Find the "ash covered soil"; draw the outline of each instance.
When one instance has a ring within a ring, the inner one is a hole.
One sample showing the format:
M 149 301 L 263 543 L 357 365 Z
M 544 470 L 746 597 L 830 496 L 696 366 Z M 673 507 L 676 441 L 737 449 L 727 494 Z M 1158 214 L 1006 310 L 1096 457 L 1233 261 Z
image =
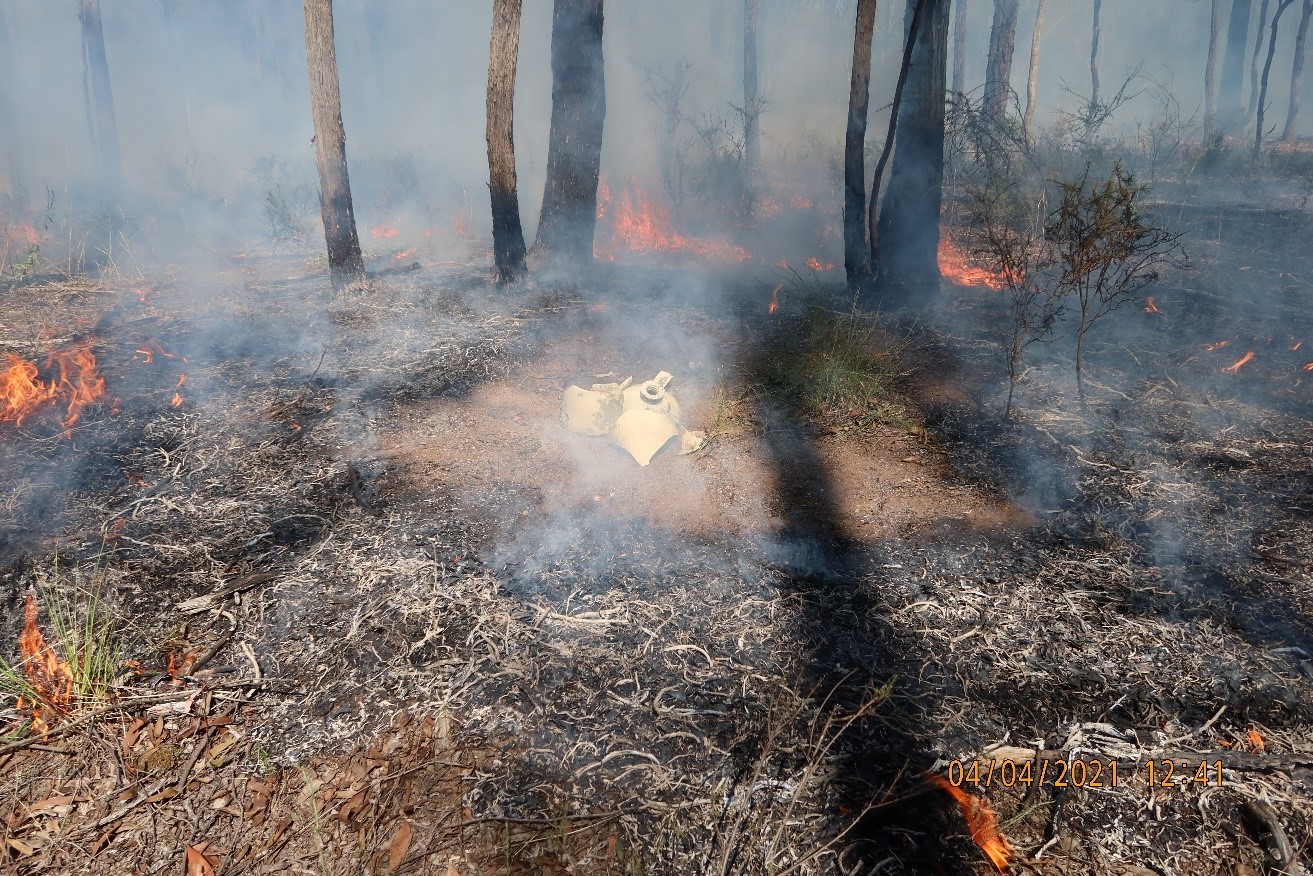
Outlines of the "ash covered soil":
M 805 304 L 785 296 L 776 318 L 766 314 L 771 284 L 610 267 L 585 283 L 496 291 L 480 267 L 393 275 L 328 306 L 325 279 L 275 265 L 250 269 L 200 304 L 183 276 L 151 287 L 61 284 L 10 289 L 2 334 L 15 353 L 36 354 L 46 324 L 92 339 L 113 401 L 88 410 L 69 440 L 36 421 L 0 440 L 0 555 L 10 653 L 30 586 L 97 590 L 125 613 L 130 655 L 145 667 L 124 707 L 32 747 L 1 751 L 7 865 L 19 872 L 153 872 L 199 855 L 219 872 L 325 872 L 990 873 L 956 801 L 925 774 L 958 777 L 992 809 L 1019 873 L 1264 873 L 1279 831 L 1300 856 L 1313 824 L 1313 608 L 1309 601 L 1313 377 L 1268 356 L 1230 375 L 1199 345 L 1231 337 L 1232 350 L 1306 325 L 1302 254 L 1274 253 L 1264 262 L 1290 285 L 1290 313 L 1256 314 L 1244 325 L 1209 314 L 1221 270 L 1174 274 L 1153 290 L 1161 313 L 1121 312 L 1090 355 L 1089 408 L 1081 410 L 1057 360 L 1021 384 L 1018 419 L 999 421 L 997 359 L 982 329 L 889 328 L 904 369 L 877 414 L 853 429 L 811 417 L 761 380 L 759 364 L 800 332 Z M 705 450 L 640 467 L 603 442 L 566 433 L 556 420 L 564 387 L 654 374 L 669 369 L 690 425 L 713 435 Z M 955 290 L 944 297 L 952 325 L 986 326 L 992 304 L 984 291 Z

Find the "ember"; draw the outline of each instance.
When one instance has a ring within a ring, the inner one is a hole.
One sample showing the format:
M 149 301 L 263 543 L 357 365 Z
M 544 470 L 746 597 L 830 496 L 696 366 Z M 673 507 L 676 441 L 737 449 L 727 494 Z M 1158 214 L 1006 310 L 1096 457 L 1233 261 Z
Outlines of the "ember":
M 1206 343 L 1202 344 L 1202 349 L 1211 352 L 1229 345 L 1229 341 L 1222 341 L 1215 343 Z
M 777 313 L 779 306 L 778 294 L 784 284 L 778 284 L 772 291 L 772 295 L 768 310 L 769 314 L 773 316 Z
M 824 263 L 813 257 L 809 257 L 805 263 L 806 267 L 814 271 L 824 271 L 835 270 L 835 263 Z
M 27 417 L 47 404 L 65 406 L 66 412 L 60 423 L 66 431 L 79 420 L 82 408 L 104 396 L 105 380 L 97 373 L 95 357 L 88 344 L 52 353 L 46 361 L 46 370 L 57 370 L 57 376 L 45 381 L 38 379 L 39 371 L 35 364 L 12 354 L 6 354 L 0 367 L 0 422 L 20 426 Z
M 1255 355 L 1253 351 L 1247 351 L 1244 356 L 1232 365 L 1221 369 L 1225 373 L 1235 374 L 1245 365 L 1255 359 Z
M 1156 304 L 1153 296 L 1147 296 L 1143 308 L 1144 312 L 1151 314 L 1161 313 L 1159 308 Z
M 33 731 L 42 735 L 48 731 L 52 720 L 67 713 L 73 697 L 74 678 L 70 666 L 58 657 L 46 642 L 37 624 L 37 605 L 34 597 L 30 593 L 26 599 L 24 611 L 24 628 L 19 641 L 23 672 L 31 687 L 31 697 L 18 697 L 17 707 L 20 711 L 28 710 Z
M 370 233 L 372 238 L 377 241 L 395 238 L 400 234 L 400 230 L 396 226 L 388 225 L 373 228 Z
M 967 793 L 940 775 L 928 773 L 927 778 L 947 792 L 957 803 L 965 820 L 972 839 L 984 852 L 999 873 L 1007 873 L 1012 850 L 1006 839 L 998 833 L 996 816 L 984 800 Z
M 940 238 L 937 255 L 939 268 L 943 278 L 959 286 L 972 287 L 985 287 L 997 290 L 1003 288 L 1005 281 L 1003 277 L 987 270 L 970 264 L 966 256 L 955 248 L 950 236 L 945 231 Z

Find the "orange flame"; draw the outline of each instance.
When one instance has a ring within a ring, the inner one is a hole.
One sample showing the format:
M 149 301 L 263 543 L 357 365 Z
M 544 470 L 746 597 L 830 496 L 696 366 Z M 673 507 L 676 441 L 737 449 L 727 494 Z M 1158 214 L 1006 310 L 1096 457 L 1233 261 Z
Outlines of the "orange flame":
M 604 217 L 611 199 L 611 193 L 609 187 L 605 181 L 599 181 L 597 193 L 597 205 L 596 218 L 600 219 Z
M 45 382 L 38 379 L 39 370 L 35 364 L 12 354 L 6 354 L 0 364 L 0 423 L 10 422 L 20 427 L 25 418 L 47 403 L 65 405 L 67 411 L 60 424 L 67 430 L 78 421 L 83 408 L 104 395 L 105 380 L 97 373 L 95 357 L 87 344 L 52 353 L 47 359 L 46 370 L 55 369 L 58 375 Z M 72 437 L 66 430 L 65 437 Z
M 394 225 L 384 225 L 371 229 L 370 235 L 376 241 L 395 238 L 400 234 L 400 230 Z
M 1247 731 L 1248 740 L 1253 751 L 1262 754 L 1265 750 L 1265 743 L 1264 739 L 1258 730 L 1252 728 Z
M 929 780 L 943 789 L 956 801 L 965 820 L 972 839 L 982 850 L 999 873 L 1007 873 L 1012 851 L 1006 839 L 998 833 L 996 816 L 984 800 L 961 790 L 942 776 L 935 774 L 926 774 Z
M 1313 372 L 1313 362 L 1309 362 L 1304 365 L 1302 370 L 1306 371 Z
M 1144 312 L 1151 314 L 1155 314 L 1161 312 L 1156 304 L 1153 296 L 1147 296 L 1143 308 Z
M 794 208 L 801 209 L 810 209 L 813 205 L 812 201 L 804 196 L 796 194 L 791 197 L 791 204 Z
M 1207 343 L 1202 344 L 1202 349 L 1211 352 L 1229 345 L 1229 341 L 1223 341 L 1211 344 Z
M 768 313 L 773 316 L 778 311 L 779 307 L 778 293 L 782 288 L 783 284 L 781 283 L 772 289 L 772 296 L 771 301 L 768 307 Z
M 394 262 L 400 262 L 414 255 L 415 251 L 414 248 L 400 251 L 393 256 L 391 260 Z
M 954 247 L 950 235 L 943 231 L 940 238 L 937 254 L 938 264 L 942 277 L 957 285 L 969 287 L 985 287 L 997 290 L 1004 288 L 1005 280 L 1003 276 L 970 264 L 966 256 Z
M 179 393 L 175 392 L 171 400 L 171 406 L 176 408 L 181 407 L 184 402 L 184 397 Z
M 706 259 L 743 262 L 750 258 L 750 254 L 742 248 L 722 240 L 704 239 L 684 235 L 675 230 L 666 209 L 650 200 L 637 185 L 631 182 L 621 192 L 615 204 L 614 228 L 610 243 L 604 247 L 595 245 L 595 257 L 608 261 L 616 261 L 622 254 L 645 255 L 691 255 Z
M 814 271 L 827 271 L 835 269 L 835 263 L 824 263 L 813 257 L 809 257 L 805 263 L 806 267 Z
M 37 606 L 34 598 L 30 593 L 26 599 L 24 611 L 25 625 L 19 641 L 19 648 L 24 673 L 35 695 L 34 699 L 18 698 L 17 709 L 29 711 L 33 731 L 44 735 L 50 728 L 50 719 L 66 714 L 73 698 L 74 679 L 70 666 L 58 657 L 45 641 L 37 623 Z
M 468 227 L 468 218 L 466 212 L 463 210 L 453 215 L 451 222 L 452 233 L 455 237 L 462 238 L 468 238 L 470 234 Z
M 771 218 L 783 212 L 783 208 L 779 204 L 777 200 L 772 196 L 766 196 L 758 201 L 756 208 L 757 214 L 762 218 Z
M 1299 340 L 1289 347 L 1292 352 L 1297 351 L 1301 348 L 1303 344 L 1303 340 Z
M 1253 351 L 1247 351 L 1244 356 L 1232 365 L 1222 369 L 1223 373 L 1235 374 L 1246 364 L 1255 359 L 1255 355 Z

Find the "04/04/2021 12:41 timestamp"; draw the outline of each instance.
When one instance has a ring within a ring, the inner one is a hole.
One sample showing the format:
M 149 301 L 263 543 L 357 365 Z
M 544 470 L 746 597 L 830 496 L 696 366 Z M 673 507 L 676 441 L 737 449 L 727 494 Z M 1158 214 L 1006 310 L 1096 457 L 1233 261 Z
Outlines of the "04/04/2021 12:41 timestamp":
M 1120 764 L 1114 759 L 1074 758 L 1070 759 L 1041 759 L 1036 761 L 988 760 L 949 761 L 947 772 L 948 781 L 955 786 L 992 787 L 1037 786 L 1091 788 L 1112 788 L 1132 780 L 1142 780 L 1152 787 L 1165 788 L 1194 785 L 1205 786 L 1220 786 L 1224 783 L 1223 766 L 1221 760 L 1189 762 L 1164 758 L 1132 764 Z

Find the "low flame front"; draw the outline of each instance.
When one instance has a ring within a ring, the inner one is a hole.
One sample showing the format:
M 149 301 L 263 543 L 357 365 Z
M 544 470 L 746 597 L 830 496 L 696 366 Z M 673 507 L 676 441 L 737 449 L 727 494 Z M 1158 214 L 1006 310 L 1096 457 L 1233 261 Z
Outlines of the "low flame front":
M 1004 289 L 1006 280 L 1004 276 L 971 264 L 965 254 L 956 249 L 949 234 L 943 231 L 940 238 L 937 253 L 938 266 L 942 277 L 959 286 L 972 287 L 984 287 L 996 290 Z
M 956 802 L 965 820 L 972 839 L 982 850 L 999 873 L 1007 873 L 1013 852 L 1007 840 L 998 831 L 996 816 L 984 800 L 964 791 L 942 776 L 928 773 L 926 778 L 947 792 Z
M 37 622 L 38 609 L 34 598 L 30 593 L 26 599 L 24 613 L 25 623 L 19 642 L 23 672 L 31 687 L 34 698 L 18 697 L 17 710 L 29 712 L 32 730 L 42 735 L 48 731 L 52 720 L 66 714 L 73 701 L 74 678 L 69 664 L 59 658 L 45 641 Z
M 683 234 L 676 230 L 666 209 L 651 199 L 635 183 L 629 182 L 611 204 L 609 189 L 599 185 L 598 216 L 613 215 L 614 226 L 609 243 L 595 246 L 595 258 L 613 262 L 624 255 L 689 255 L 710 260 L 743 262 L 752 258 L 748 251 L 724 240 L 696 237 Z
M 68 431 L 79 419 L 83 408 L 104 396 L 105 380 L 98 374 L 96 359 L 89 346 L 85 344 L 52 353 L 45 363 L 45 370 L 56 374 L 42 381 L 37 364 L 13 354 L 5 354 L 0 363 L 0 423 L 21 426 L 25 419 L 47 405 L 65 407 L 65 415 L 60 419 L 67 438 L 72 436 Z

